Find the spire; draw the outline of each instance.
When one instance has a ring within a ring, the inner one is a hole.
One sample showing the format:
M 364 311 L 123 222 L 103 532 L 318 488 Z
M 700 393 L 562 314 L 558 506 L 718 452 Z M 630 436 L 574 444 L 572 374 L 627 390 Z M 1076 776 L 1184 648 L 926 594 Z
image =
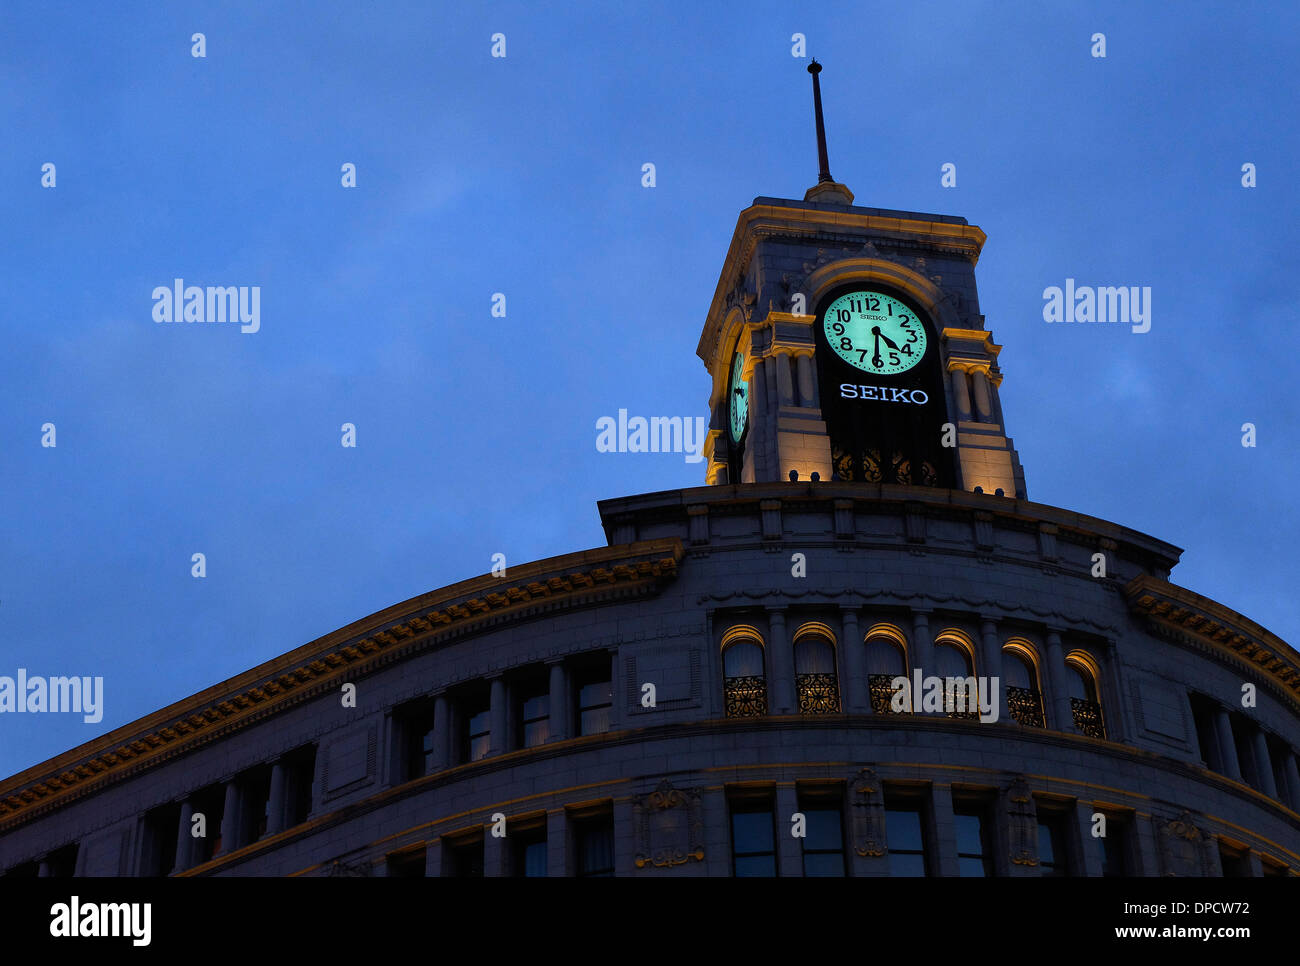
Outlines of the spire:
M 822 67 L 814 57 L 807 69 L 812 76 L 819 163 L 819 174 L 818 183 L 833 182 L 829 169 L 828 156 L 824 124 L 819 77 Z
M 814 57 L 807 69 L 812 76 L 817 140 L 819 161 L 819 175 L 817 185 L 805 192 L 805 201 L 818 201 L 835 204 L 852 205 L 854 195 L 847 187 L 834 181 L 829 171 L 829 166 L 819 78 L 822 67 Z

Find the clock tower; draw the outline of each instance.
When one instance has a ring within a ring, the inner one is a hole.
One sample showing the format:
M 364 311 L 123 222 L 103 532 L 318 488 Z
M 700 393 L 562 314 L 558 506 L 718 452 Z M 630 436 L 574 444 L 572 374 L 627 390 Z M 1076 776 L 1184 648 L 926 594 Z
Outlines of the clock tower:
M 818 183 L 799 201 L 760 197 L 740 214 L 697 350 L 712 377 L 710 433 L 705 446 L 709 483 L 768 482 L 795 479 L 955 488 L 1026 499 L 1023 471 L 1005 427 L 998 391 L 1002 380 L 999 353 L 979 308 L 974 269 L 986 235 L 961 217 L 855 206 L 853 193 L 830 177 L 816 60 L 812 73 L 820 168 Z

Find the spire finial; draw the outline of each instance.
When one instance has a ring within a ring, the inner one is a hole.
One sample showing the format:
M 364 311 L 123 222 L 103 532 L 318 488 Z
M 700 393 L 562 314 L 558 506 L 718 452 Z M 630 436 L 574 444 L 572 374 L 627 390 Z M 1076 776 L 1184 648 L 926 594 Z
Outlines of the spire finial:
M 818 76 L 822 69 L 821 65 L 813 58 L 807 69 L 812 76 L 819 161 L 819 173 L 818 184 L 833 182 L 829 170 L 828 157 L 825 133 L 820 88 Z

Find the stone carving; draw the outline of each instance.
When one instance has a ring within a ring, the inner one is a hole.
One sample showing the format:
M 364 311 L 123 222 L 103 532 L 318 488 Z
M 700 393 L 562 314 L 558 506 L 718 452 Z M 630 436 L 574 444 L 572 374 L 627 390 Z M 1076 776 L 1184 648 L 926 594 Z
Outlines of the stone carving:
M 880 783 L 873 769 L 864 766 L 850 785 L 852 843 L 855 852 L 862 857 L 877 857 L 885 855 L 887 851 L 884 822 L 884 806 Z
M 1167 876 L 1201 876 L 1205 874 L 1204 850 L 1205 836 L 1195 824 L 1189 811 L 1185 810 L 1176 817 L 1162 823 L 1153 817 L 1157 823 L 1159 850 L 1163 874 Z
M 698 789 L 676 789 L 668 779 L 663 779 L 652 793 L 634 797 L 634 817 L 637 839 L 636 866 L 661 868 L 680 865 L 692 860 L 701 862 L 704 857 L 704 840 L 701 795 Z
M 1012 864 L 1033 867 L 1038 866 L 1037 843 L 1037 827 L 1036 810 L 1030 788 L 1022 776 L 1017 776 L 1004 792 L 1004 802 L 1007 814 L 1010 845 L 1009 855 Z

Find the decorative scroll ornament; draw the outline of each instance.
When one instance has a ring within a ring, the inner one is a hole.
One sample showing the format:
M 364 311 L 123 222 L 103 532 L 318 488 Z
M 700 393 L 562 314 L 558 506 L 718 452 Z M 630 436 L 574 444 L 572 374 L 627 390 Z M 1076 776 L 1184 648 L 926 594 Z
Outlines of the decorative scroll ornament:
M 887 854 L 884 821 L 884 806 L 880 783 L 873 769 L 864 766 L 850 785 L 850 797 L 852 812 L 853 847 L 857 855 L 864 857 L 879 857 Z
M 370 863 L 358 862 L 349 864 L 336 859 L 332 863 L 326 875 L 330 877 L 369 877 L 371 873 Z
M 1033 867 L 1038 865 L 1036 808 L 1033 802 L 1031 790 L 1022 776 L 1017 776 L 1004 792 L 1010 841 L 1010 859 L 1013 864 Z
M 634 797 L 634 816 L 637 839 L 636 866 L 662 868 L 680 865 L 692 860 L 704 861 L 704 840 L 701 795 L 698 789 L 676 789 L 669 780 L 663 779 L 652 793 Z

